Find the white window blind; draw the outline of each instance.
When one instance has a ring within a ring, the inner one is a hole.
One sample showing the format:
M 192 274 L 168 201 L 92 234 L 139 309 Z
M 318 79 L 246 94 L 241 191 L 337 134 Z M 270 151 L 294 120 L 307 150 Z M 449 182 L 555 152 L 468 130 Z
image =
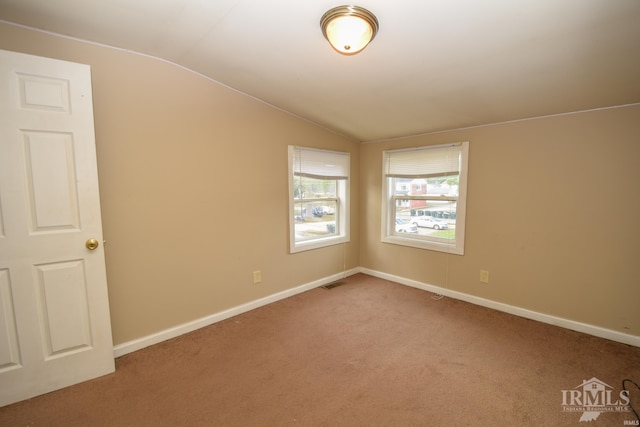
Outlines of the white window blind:
M 461 144 L 451 144 L 444 146 L 437 146 L 432 148 L 426 147 L 415 149 L 389 150 L 386 157 L 385 174 L 388 177 L 403 178 L 425 178 L 459 174 L 461 166 L 460 163 Z
M 320 150 L 298 147 L 293 147 L 293 154 L 294 158 L 293 165 L 294 169 L 293 171 L 295 176 L 301 176 L 318 179 L 335 179 L 346 180 L 349 175 L 349 153 Z

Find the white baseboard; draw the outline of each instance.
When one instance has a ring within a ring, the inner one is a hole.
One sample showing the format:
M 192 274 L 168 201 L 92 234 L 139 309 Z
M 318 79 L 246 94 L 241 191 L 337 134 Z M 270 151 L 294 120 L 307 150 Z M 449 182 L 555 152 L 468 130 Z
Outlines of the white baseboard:
M 515 315 L 521 317 L 557 326 L 591 335 L 634 346 L 640 347 L 640 337 L 592 325 L 557 317 L 498 302 L 467 294 L 405 278 L 365 268 L 358 268 L 359 272 L 408 286 L 478 305 Z
M 120 357 L 130 353 L 144 348 L 179 336 L 196 330 L 260 307 L 292 296 L 336 281 L 357 273 L 361 270 L 356 268 L 354 269 L 332 275 L 297 287 L 276 293 L 223 311 L 143 337 L 114 346 L 114 357 Z
M 640 337 L 541 313 L 471 295 L 397 276 L 365 268 L 360 267 L 330 276 L 290 289 L 283 291 L 177 326 L 137 339 L 114 346 L 114 357 L 119 357 L 144 348 L 179 336 L 260 307 L 333 282 L 360 272 L 400 284 L 416 288 L 515 315 L 521 317 L 561 327 L 633 346 L 640 347 Z

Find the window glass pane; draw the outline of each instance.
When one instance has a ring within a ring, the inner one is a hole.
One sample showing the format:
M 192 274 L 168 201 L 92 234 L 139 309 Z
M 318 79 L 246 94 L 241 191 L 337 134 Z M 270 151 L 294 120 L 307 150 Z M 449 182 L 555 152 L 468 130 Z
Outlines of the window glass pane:
M 394 194 L 398 196 L 408 195 L 413 196 L 440 196 L 457 197 L 459 193 L 459 175 L 444 175 L 439 177 L 429 178 L 395 178 Z
M 412 232 L 416 233 L 418 237 L 425 237 L 452 240 L 455 239 L 456 217 L 456 208 L 457 202 L 451 201 L 415 200 L 401 199 L 396 199 L 395 220 L 396 218 L 396 231 L 398 231 L 398 221 L 400 220 L 410 224 L 417 228 Z M 403 230 L 409 226 L 403 227 Z
M 338 180 L 319 179 L 302 176 L 296 176 L 294 179 L 294 191 L 295 241 L 297 242 L 336 235 L 338 231 L 336 225 L 336 212 L 338 207 L 337 198 L 337 194 Z
M 332 180 L 318 179 L 301 176 L 294 176 L 294 200 L 305 199 L 336 198 L 337 186 L 338 180 Z
M 336 224 L 337 200 L 329 200 L 315 201 L 307 199 L 307 200 L 294 202 L 295 225 L 295 241 L 297 242 L 331 236 L 339 234 Z

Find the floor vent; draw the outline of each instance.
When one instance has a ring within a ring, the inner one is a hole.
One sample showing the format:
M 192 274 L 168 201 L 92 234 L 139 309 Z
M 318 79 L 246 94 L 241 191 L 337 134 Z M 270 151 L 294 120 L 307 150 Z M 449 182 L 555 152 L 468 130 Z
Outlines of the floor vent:
M 336 282 L 335 282 L 322 286 L 321 287 L 326 290 L 330 290 L 336 287 L 341 286 L 346 284 L 347 283 L 342 281 L 338 281 Z

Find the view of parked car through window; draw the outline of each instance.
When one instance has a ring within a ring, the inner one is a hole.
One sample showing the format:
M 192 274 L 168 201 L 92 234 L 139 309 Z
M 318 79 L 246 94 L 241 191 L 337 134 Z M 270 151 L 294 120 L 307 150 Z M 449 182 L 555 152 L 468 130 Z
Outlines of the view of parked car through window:
M 418 227 L 422 227 L 429 228 L 437 230 L 443 229 L 447 229 L 450 227 L 446 221 L 428 216 L 429 217 L 423 217 L 411 218 L 411 222 Z
M 337 230 L 336 223 L 336 215 L 337 202 L 336 189 L 338 184 L 337 180 L 322 180 L 313 178 L 303 177 L 296 182 L 296 187 L 294 191 L 295 235 L 296 242 L 326 236 L 335 235 Z
M 450 176 L 434 177 L 426 179 L 418 178 L 413 179 L 401 178 L 394 178 L 392 184 L 395 189 L 393 196 L 395 202 L 396 232 L 409 232 L 424 236 L 437 237 L 447 239 L 454 239 L 455 235 L 457 194 L 458 188 L 458 175 Z M 398 227 L 398 221 L 415 226 L 415 231 L 405 231 L 404 227 Z
M 418 228 L 416 224 L 412 223 L 405 219 L 401 218 L 396 218 L 395 223 L 395 230 L 396 232 L 405 233 L 418 233 Z

